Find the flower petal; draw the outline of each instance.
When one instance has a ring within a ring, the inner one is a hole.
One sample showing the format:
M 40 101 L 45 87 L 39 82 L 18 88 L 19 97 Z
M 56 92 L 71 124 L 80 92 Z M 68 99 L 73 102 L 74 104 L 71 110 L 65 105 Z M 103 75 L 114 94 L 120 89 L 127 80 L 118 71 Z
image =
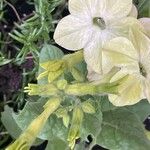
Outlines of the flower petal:
M 107 44 L 104 44 L 102 52 L 103 56 L 102 54 L 103 62 L 102 60 L 103 64 L 103 69 L 104 71 L 106 67 L 108 71 L 108 67 L 110 67 L 110 69 L 114 66 L 119 66 L 117 67 L 131 65 L 131 63 L 134 64 L 136 64 L 138 60 L 138 56 L 137 52 L 131 42 L 127 39 L 122 37 L 117 37 L 119 38 L 115 38 L 108 42 L 105 43 Z
M 84 15 L 84 17 L 89 17 L 87 16 L 91 17 L 89 16 L 94 17 L 92 16 L 96 17 L 100 16 L 103 12 L 105 8 L 106 4 L 106 1 L 104 0 L 69 0 L 69 10 L 71 14 L 76 15 Z
M 143 93 L 142 95 L 143 89 L 142 85 L 141 80 L 139 80 L 136 76 L 130 75 L 129 75 L 127 79 L 119 86 L 119 94 L 117 95 L 109 95 L 109 99 L 112 104 L 116 106 L 119 106 L 132 105 L 138 102 L 143 98 Z M 117 80 L 121 77 L 123 77 L 126 73 L 125 74 L 121 71 L 115 75 L 112 80 Z
M 106 0 L 106 5 L 107 7 L 105 11 L 106 11 L 103 17 L 107 20 L 116 20 L 123 17 L 127 16 L 131 10 L 132 6 L 132 0 L 123 0 L 125 1 L 121 0 Z
M 101 34 L 97 32 L 96 31 L 94 35 L 93 33 L 93 35 L 90 42 L 84 49 L 84 57 L 87 64 L 91 69 L 97 73 L 102 73 L 102 53 L 101 48 L 102 50 Z
M 144 32 L 144 29 L 140 22 L 140 20 L 139 22 L 136 18 L 130 17 L 125 17 L 127 18 L 120 19 L 113 22 L 113 21 L 111 22 L 108 28 L 109 28 L 109 30 L 117 36 L 121 36 L 129 38 L 127 37 L 129 37 L 129 33 L 130 29 L 136 28 L 138 30 Z
M 97 81 L 101 79 L 101 75 L 100 74 L 95 72 L 94 70 L 93 72 L 93 69 L 87 65 L 88 74 L 87 75 L 87 79 L 90 81 Z
M 145 29 L 147 34 L 149 37 L 150 39 L 150 18 L 140 18 L 139 21 L 141 22 Z
M 138 11 L 135 5 L 133 3 L 132 7 L 131 12 L 130 10 L 129 16 L 136 18 L 138 17 Z
M 63 18 L 58 24 L 55 31 L 54 35 L 54 39 L 56 43 L 65 48 L 71 50 L 78 50 L 83 48 L 87 43 L 89 38 L 92 33 L 90 32 L 92 32 L 90 28 L 90 24 L 87 22 L 82 18 L 78 18 L 71 15 L 67 15 L 69 16 Z
M 139 53 L 140 57 L 141 60 L 146 58 L 146 60 L 148 55 L 150 58 L 150 39 L 143 33 L 137 29 L 136 28 L 131 30 L 130 30 L 129 34 L 129 38 L 134 45 L 134 46 L 138 53 Z

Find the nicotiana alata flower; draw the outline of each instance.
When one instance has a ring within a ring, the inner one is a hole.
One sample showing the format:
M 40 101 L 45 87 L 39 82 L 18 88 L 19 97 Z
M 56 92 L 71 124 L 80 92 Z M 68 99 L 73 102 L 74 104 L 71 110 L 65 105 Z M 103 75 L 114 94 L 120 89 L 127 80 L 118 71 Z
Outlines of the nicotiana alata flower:
M 146 32 L 147 36 L 149 36 L 150 38 L 150 18 L 146 17 L 142 18 L 139 18 L 140 23 L 142 24 Z M 133 5 L 130 13 L 129 12 L 129 16 L 131 16 L 137 18 L 138 18 L 138 11 L 135 5 Z
M 120 36 L 126 36 L 130 27 L 131 26 L 135 25 L 136 28 L 140 28 L 137 19 L 128 16 L 131 10 L 132 6 L 132 0 L 123 0 L 125 1 L 119 0 L 69 0 L 69 10 L 71 14 L 69 15 L 64 18 L 59 22 L 54 34 L 54 38 L 56 42 L 57 43 L 63 47 L 67 49 L 75 51 L 83 48 L 84 50 L 84 56 L 85 60 L 89 67 L 93 69 L 95 72 L 100 73 L 102 72 L 102 58 L 101 49 L 103 44 L 107 41 L 115 37 Z
M 133 3 L 132 8 L 130 12 L 129 15 L 130 16 L 137 18 L 138 16 L 138 11 L 135 5 Z
M 147 36 L 150 38 L 150 18 L 145 18 L 147 17 L 143 18 L 140 18 L 139 20 L 143 26 L 146 31 Z
M 102 53 L 104 59 L 103 63 L 104 69 L 109 69 L 105 67 L 108 66 L 111 68 L 111 66 L 116 66 L 121 68 L 121 70 L 113 76 L 110 82 L 113 82 L 124 76 L 128 74 L 128 78 L 119 86 L 119 93 L 118 95 L 110 94 L 109 96 L 109 100 L 116 106 L 132 105 L 140 101 L 141 99 L 146 98 L 150 101 L 150 40 L 146 35 L 139 31 L 138 32 L 136 29 L 131 31 L 130 35 L 131 41 L 125 38 L 121 37 L 116 38 L 112 40 L 105 45 Z

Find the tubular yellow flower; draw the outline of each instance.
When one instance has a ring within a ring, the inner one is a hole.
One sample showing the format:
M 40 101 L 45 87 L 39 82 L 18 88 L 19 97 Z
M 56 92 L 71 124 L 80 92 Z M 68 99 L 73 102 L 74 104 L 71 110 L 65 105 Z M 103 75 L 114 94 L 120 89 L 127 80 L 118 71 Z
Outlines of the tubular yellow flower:
M 29 150 L 29 149 L 42 129 L 46 122 L 49 116 L 59 107 L 60 103 L 61 102 L 59 98 L 53 98 L 49 100 L 44 106 L 44 111 L 36 118 L 35 118 L 27 128 L 13 144 L 6 148 L 6 150 Z
M 52 84 L 46 84 L 42 85 L 34 84 L 28 84 L 28 87 L 25 87 L 24 93 L 25 92 L 26 92 L 30 95 L 34 95 L 47 96 L 53 96 L 57 95 L 58 91 L 58 89 Z
M 70 84 L 70 85 L 68 84 L 64 90 L 65 93 L 69 95 L 74 95 L 81 96 L 90 94 L 91 95 L 109 94 L 117 94 L 118 92 L 118 88 L 127 77 L 128 79 L 128 76 L 126 75 L 124 76 L 118 80 L 114 82 L 110 83 L 105 82 L 103 83 L 99 82 L 101 83 L 93 83 L 95 82 L 87 83 L 80 83 Z

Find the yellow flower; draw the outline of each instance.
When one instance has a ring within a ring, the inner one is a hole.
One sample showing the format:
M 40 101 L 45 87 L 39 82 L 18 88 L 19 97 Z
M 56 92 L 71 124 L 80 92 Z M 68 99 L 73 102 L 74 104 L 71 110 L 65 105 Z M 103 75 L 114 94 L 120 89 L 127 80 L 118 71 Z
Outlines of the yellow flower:
M 26 92 L 30 95 L 34 95 L 47 96 L 53 96 L 57 95 L 59 91 L 58 90 L 55 85 L 51 84 L 37 85 L 39 84 L 28 84 L 28 87 L 25 87 L 24 92 Z
M 107 41 L 115 37 L 120 36 L 127 36 L 130 26 L 134 26 L 140 30 L 140 28 L 141 28 L 137 19 L 131 17 L 127 17 L 130 12 L 132 7 L 132 0 L 123 0 L 125 1 L 119 0 L 83 0 L 69 0 L 69 10 L 71 14 L 67 16 L 64 18 L 59 22 L 54 34 L 54 38 L 57 44 L 58 44 L 67 49 L 75 51 L 83 48 L 84 50 L 84 57 L 86 62 L 90 68 L 94 71 L 98 73 L 101 73 L 102 69 L 102 54 L 101 52 L 103 44 Z
M 110 82 L 113 82 L 124 76 L 128 74 L 128 79 L 123 82 L 119 87 L 119 93 L 121 93 L 117 95 L 111 94 L 109 96 L 109 100 L 116 106 L 132 105 L 140 101 L 141 99 L 146 98 L 150 101 L 150 39 L 141 32 L 135 29 L 130 32 L 130 37 L 131 41 L 125 38 L 119 37 L 112 40 L 105 45 L 104 44 L 103 53 L 103 70 L 107 70 L 114 66 L 120 67 L 121 69 L 120 71 L 113 76 Z
M 46 76 L 48 76 L 48 82 L 50 83 L 60 76 L 64 71 L 65 67 L 65 62 L 62 60 L 51 60 L 53 61 L 44 62 L 46 63 L 41 63 L 40 65 L 45 71 L 39 75 L 37 79 L 39 80 L 40 79 Z
M 44 73 L 43 71 L 37 78 L 38 80 L 46 76 L 48 76 L 48 82 L 50 83 L 59 77 L 64 73 L 65 69 L 68 70 L 72 72 L 73 68 L 75 65 L 83 60 L 83 53 L 81 50 L 73 54 L 71 54 L 65 55 L 62 59 L 58 60 L 51 60 L 40 64 L 40 66 L 44 69 Z
M 6 150 L 29 150 L 31 146 L 42 129 L 46 122 L 49 116 L 59 107 L 60 103 L 60 99 L 58 98 L 53 98 L 49 100 L 44 106 L 44 111 L 36 118 L 35 118 L 27 128 L 14 143 L 7 147 Z

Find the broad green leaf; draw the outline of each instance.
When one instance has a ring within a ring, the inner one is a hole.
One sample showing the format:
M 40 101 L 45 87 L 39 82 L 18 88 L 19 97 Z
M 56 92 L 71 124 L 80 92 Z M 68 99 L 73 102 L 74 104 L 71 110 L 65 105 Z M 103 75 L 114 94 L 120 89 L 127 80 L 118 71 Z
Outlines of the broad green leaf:
M 99 101 L 101 108 L 102 112 L 103 112 L 116 109 L 118 107 L 115 106 L 111 103 L 110 102 L 108 98 L 108 96 L 98 96 L 94 98 L 98 99 L 96 100 Z
M 47 145 L 46 150 L 61 150 L 59 149 L 64 150 L 69 150 L 68 144 L 67 141 L 64 141 L 58 138 L 57 138 L 53 140 L 49 139 L 51 140 L 49 140 Z
M 150 114 L 150 104 L 147 100 L 143 100 L 138 103 L 134 105 L 126 107 L 128 109 L 134 113 L 139 119 L 140 120 L 143 122 Z
M 41 63 L 48 62 L 48 61 L 62 58 L 64 54 L 63 53 L 60 49 L 55 46 L 47 44 L 44 44 L 42 49 L 40 53 L 40 58 L 39 63 Z M 45 77 L 39 80 L 38 81 L 39 84 L 44 84 L 48 83 L 48 81 L 47 77 Z M 42 73 L 42 72 L 45 70 L 40 67 L 39 68 L 39 72 L 38 74 Z
M 76 144 L 74 149 L 77 150 L 90 150 L 90 148 L 86 143 L 86 141 L 81 141 L 81 142 Z
M 16 123 L 13 117 L 12 116 L 13 111 L 12 108 L 8 107 L 9 106 L 5 106 L 4 112 L 1 113 L 1 120 L 3 124 L 11 136 L 16 139 L 17 138 L 18 138 L 22 131 L 20 127 L 19 129 L 19 127 Z
M 5 108 L 4 112 L 1 113 L 1 120 L 3 124 L 7 130 L 10 135 L 15 139 L 17 139 L 22 132 L 21 128 L 19 127 L 15 121 L 15 120 L 12 115 L 14 113 L 12 109 L 13 108 L 11 108 L 7 106 L 5 106 Z M 44 142 L 42 140 L 38 139 L 34 142 L 34 145 L 38 145 L 42 143 L 40 142 Z
M 142 122 L 132 113 L 128 110 L 124 108 L 120 108 L 118 109 L 112 110 L 104 112 L 103 114 L 103 118 L 102 129 L 100 133 L 99 135 L 98 133 L 96 140 L 96 144 L 98 144 L 105 148 L 107 148 L 113 150 L 149 150 L 150 148 L 150 142 L 147 138 L 144 132 L 144 130 Z
M 52 115 L 48 120 L 43 129 L 39 135 L 38 137 L 41 139 L 46 140 L 47 140 L 51 138 L 52 140 L 56 138 L 57 137 L 63 140 L 66 140 L 67 138 L 67 134 L 68 130 L 63 124 L 62 120 L 58 118 L 54 115 Z M 44 99 L 43 101 L 35 102 L 27 102 L 23 110 L 18 114 L 13 114 L 13 117 L 20 128 L 23 130 L 30 124 L 32 120 L 38 116 L 43 110 L 43 106 L 45 102 Z
M 81 138 L 82 140 L 86 140 L 88 135 L 91 135 L 93 139 L 95 139 L 98 133 L 99 134 L 101 131 L 102 117 L 102 113 L 99 105 L 97 105 L 99 104 L 95 102 L 95 106 L 97 106 L 96 109 L 96 113 L 92 114 L 90 114 L 84 113 L 84 116 L 82 125 L 81 134 Z

